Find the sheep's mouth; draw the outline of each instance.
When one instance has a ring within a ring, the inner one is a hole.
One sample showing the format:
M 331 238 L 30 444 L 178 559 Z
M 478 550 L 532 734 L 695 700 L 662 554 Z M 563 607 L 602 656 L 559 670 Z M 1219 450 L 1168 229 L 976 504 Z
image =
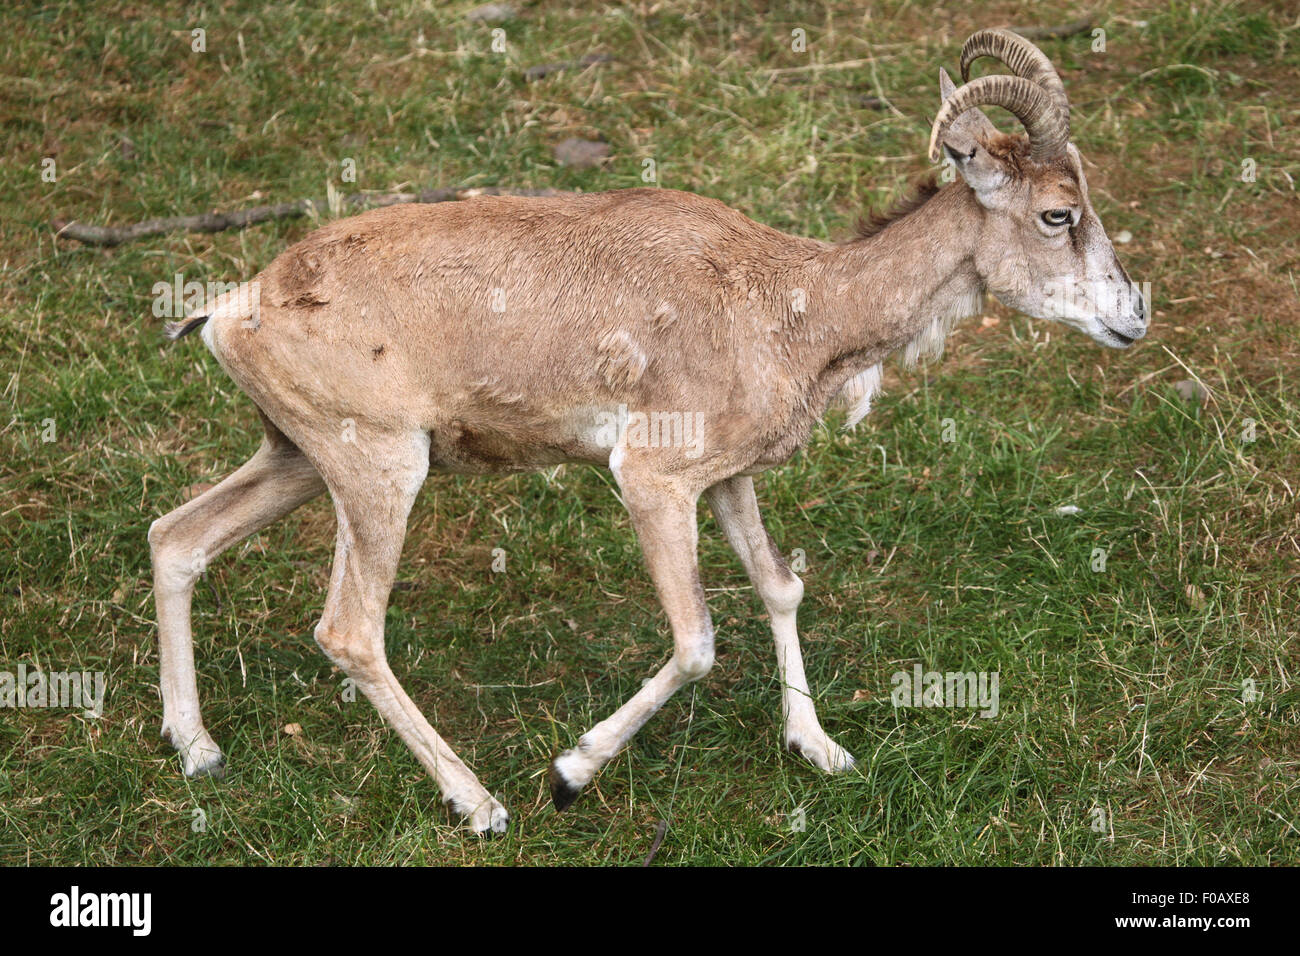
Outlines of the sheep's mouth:
M 1124 349 L 1128 348 L 1136 341 L 1136 337 L 1131 337 L 1117 331 L 1102 323 L 1102 327 L 1103 331 L 1099 341 L 1103 344 L 1113 348 Z

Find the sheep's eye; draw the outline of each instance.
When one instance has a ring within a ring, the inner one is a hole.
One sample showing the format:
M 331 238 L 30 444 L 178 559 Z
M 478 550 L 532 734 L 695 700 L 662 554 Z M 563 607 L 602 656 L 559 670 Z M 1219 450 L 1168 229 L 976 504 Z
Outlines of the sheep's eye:
M 1073 218 L 1069 209 L 1054 209 L 1042 213 L 1041 217 L 1045 224 L 1052 227 L 1057 227 L 1069 224 Z

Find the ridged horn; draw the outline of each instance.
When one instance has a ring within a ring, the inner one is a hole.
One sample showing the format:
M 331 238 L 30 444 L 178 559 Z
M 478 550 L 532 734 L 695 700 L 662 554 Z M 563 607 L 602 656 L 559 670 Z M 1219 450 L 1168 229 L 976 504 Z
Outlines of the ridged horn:
M 1003 107 L 1017 117 L 1027 131 L 1031 146 L 1031 157 L 1041 163 L 1060 154 L 1068 141 L 1068 128 L 1049 94 L 1041 85 L 1025 77 L 998 74 L 980 77 L 958 88 L 941 106 L 933 125 L 929 148 L 930 161 L 938 163 L 942 157 L 941 144 L 943 136 L 958 117 L 969 109 L 990 105 Z
M 1068 131 L 1070 108 L 1064 86 L 1049 58 L 1035 45 L 1023 37 L 1009 30 L 994 28 L 978 31 L 966 40 L 961 53 L 960 70 L 963 82 L 969 81 L 971 64 L 976 60 L 986 56 L 999 60 L 1015 74 L 1037 83 L 1046 90 L 1059 111 Z

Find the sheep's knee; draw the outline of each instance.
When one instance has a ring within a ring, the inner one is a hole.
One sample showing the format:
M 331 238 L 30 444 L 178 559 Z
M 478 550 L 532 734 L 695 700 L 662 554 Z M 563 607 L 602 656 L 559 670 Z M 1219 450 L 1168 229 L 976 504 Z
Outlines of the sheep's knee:
M 328 658 L 342 669 L 348 675 L 354 677 L 364 677 L 372 673 L 378 662 L 373 643 L 362 635 L 352 630 L 340 628 L 330 621 L 322 620 L 315 629 L 314 634 L 315 641 Z
M 673 658 L 677 672 L 684 681 L 693 682 L 703 677 L 711 670 L 715 659 L 713 635 L 711 631 L 685 647 L 678 647 Z
M 156 520 L 151 524 L 147 535 L 156 585 L 168 591 L 184 590 L 192 586 L 206 568 L 206 556 L 201 548 L 194 548 L 187 552 L 183 546 L 178 546 L 169 540 L 170 526 L 163 517 Z
M 798 609 L 804 594 L 804 583 L 790 568 L 774 541 L 769 537 L 768 542 L 771 561 L 762 573 L 760 595 L 771 612 L 781 614 L 792 614 Z
M 779 568 L 774 581 L 770 582 L 763 597 L 772 613 L 789 614 L 796 612 L 801 603 L 804 593 L 804 586 L 802 580 L 787 568 Z

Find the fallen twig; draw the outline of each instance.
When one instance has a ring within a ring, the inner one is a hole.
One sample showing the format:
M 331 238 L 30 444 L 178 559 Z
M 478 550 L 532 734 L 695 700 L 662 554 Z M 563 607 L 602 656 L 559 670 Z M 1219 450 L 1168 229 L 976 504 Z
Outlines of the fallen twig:
M 327 199 L 305 199 L 297 201 L 230 212 L 210 212 L 197 215 L 152 219 L 126 226 L 97 226 L 56 218 L 51 224 L 58 238 L 77 240 L 90 245 L 113 246 L 151 236 L 179 231 L 216 232 L 232 229 L 240 229 L 266 221 L 300 217 L 318 209 L 329 209 Z M 511 189 L 495 187 L 465 189 L 441 188 L 418 193 L 354 194 L 341 198 L 344 205 L 360 209 L 408 203 L 435 203 L 461 200 L 480 195 L 543 196 L 572 195 L 570 192 L 551 189 Z
M 666 834 L 668 828 L 668 824 L 666 820 L 660 819 L 657 825 L 655 835 L 649 852 L 642 865 L 644 867 L 649 867 L 660 847 Z

